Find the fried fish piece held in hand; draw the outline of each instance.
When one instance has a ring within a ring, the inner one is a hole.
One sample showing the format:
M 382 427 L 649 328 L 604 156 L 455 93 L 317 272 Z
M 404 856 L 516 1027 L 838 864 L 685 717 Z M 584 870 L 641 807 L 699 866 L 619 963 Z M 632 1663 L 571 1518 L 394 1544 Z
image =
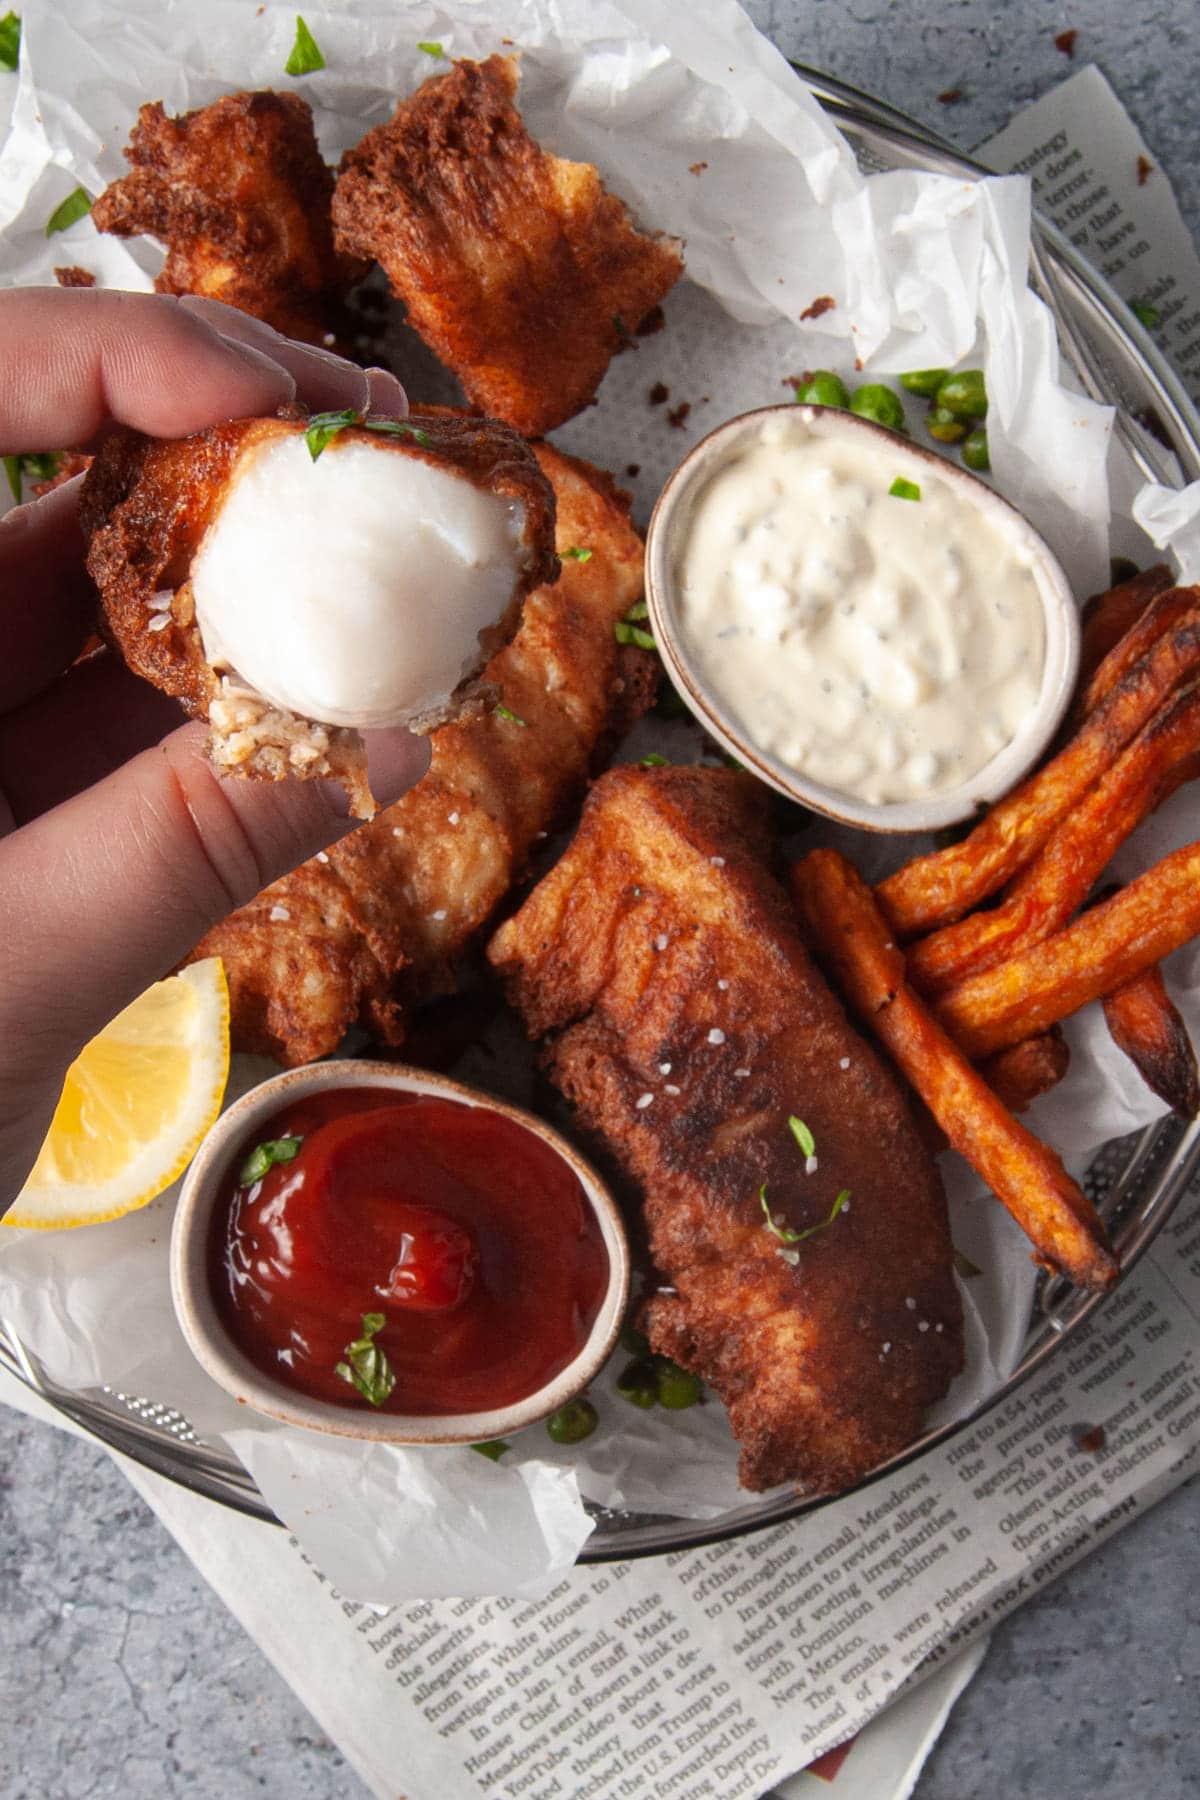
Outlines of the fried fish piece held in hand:
M 107 630 L 131 668 L 210 722 L 212 761 L 224 772 L 265 778 L 332 777 L 344 783 L 359 817 L 373 815 L 361 730 L 401 726 L 425 732 L 455 714 L 474 694 L 483 663 L 514 634 L 525 593 L 555 576 L 553 491 L 529 447 L 506 425 L 462 416 L 345 424 L 356 415 L 330 415 L 333 425 L 283 418 L 233 421 L 169 443 L 122 431 L 107 440 L 85 479 L 81 503 L 90 572 L 100 591 Z
M 538 840 L 560 823 L 598 758 L 652 700 L 659 666 L 652 653 L 616 644 L 613 627 L 642 596 L 643 545 L 629 520 L 627 499 L 602 471 L 539 444 L 537 460 L 555 490 L 561 575 L 528 595 L 515 639 L 486 666 L 483 679 L 500 697 L 492 708 L 443 726 L 432 734 L 432 768 L 408 794 L 317 858 L 275 883 L 207 935 L 193 957 L 221 955 L 228 975 L 234 1046 L 294 1065 L 330 1053 L 355 1021 L 393 1045 L 403 1042 L 409 1013 L 423 1000 L 455 990 L 462 957 L 523 873 Z
M 262 91 L 229 95 L 200 110 L 170 119 L 159 101 L 142 106 L 126 154 L 132 170 L 98 197 L 91 212 L 96 228 L 125 238 L 146 233 L 164 243 L 168 255 L 154 286 L 160 293 L 207 295 L 257 317 L 285 335 L 320 344 L 329 331 L 341 298 L 365 269 L 334 250 L 330 212 L 334 175 L 319 155 L 309 104 L 296 94 Z
M 605 190 L 595 167 L 551 156 L 530 137 L 513 102 L 518 83 L 517 59 L 495 55 L 480 63 L 464 60 L 429 81 L 342 158 L 333 204 L 336 241 L 342 252 L 377 259 L 408 311 L 409 322 L 457 377 L 473 404 L 537 437 L 573 416 L 592 399 L 611 359 L 682 274 L 683 261 L 675 244 L 636 230 L 623 203 Z
M 740 1479 L 756 1491 L 790 1480 L 813 1494 L 846 1488 L 909 1443 L 963 1362 L 962 1324 L 943 1189 L 896 1077 L 852 1028 L 800 941 L 785 894 L 770 874 L 764 791 L 748 777 L 709 768 L 614 769 L 595 785 L 573 845 L 491 942 L 488 953 L 533 1036 L 544 1037 L 547 1071 L 641 1193 L 650 1253 L 664 1283 L 642 1319 L 653 1348 L 699 1374 L 724 1401 L 742 1450 Z

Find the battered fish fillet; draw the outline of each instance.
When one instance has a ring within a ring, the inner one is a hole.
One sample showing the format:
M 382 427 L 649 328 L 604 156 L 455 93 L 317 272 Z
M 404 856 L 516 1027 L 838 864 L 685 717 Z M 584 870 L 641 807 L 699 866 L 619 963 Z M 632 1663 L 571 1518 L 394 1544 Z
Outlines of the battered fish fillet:
M 595 167 L 550 156 L 528 135 L 513 101 L 518 85 L 517 59 L 496 55 L 481 64 L 462 60 L 401 103 L 391 121 L 370 131 L 342 160 L 333 203 L 336 243 L 343 252 L 377 259 L 408 310 L 409 322 L 459 379 L 471 402 L 530 436 L 538 436 L 569 419 L 592 399 L 614 353 L 681 276 L 684 264 L 675 243 L 646 236 L 633 227 L 624 203 L 604 190 Z
M 146 233 L 165 244 L 168 256 L 154 286 L 161 293 L 206 295 L 241 309 L 289 336 L 320 344 L 336 321 L 338 303 L 365 268 L 334 250 L 330 212 L 333 178 L 318 149 L 309 104 L 295 94 L 265 91 L 229 95 L 198 111 L 170 119 L 159 101 L 142 106 L 126 153 L 132 172 L 109 186 L 92 207 L 96 228 L 125 238 Z
M 613 627 L 642 594 L 642 543 L 628 519 L 626 499 L 602 472 L 542 445 L 534 453 L 556 492 L 559 549 L 590 549 L 588 559 L 567 558 L 558 581 L 529 595 L 515 639 L 483 672 L 505 709 L 446 725 L 432 735 L 432 769 L 413 791 L 324 854 L 270 887 L 206 936 L 193 957 L 222 956 L 230 984 L 234 1044 L 297 1065 L 331 1052 L 356 1020 L 392 1045 L 403 1042 L 406 1017 L 421 1000 L 454 990 L 463 952 L 491 918 L 522 872 L 538 840 L 560 822 L 599 753 L 650 703 L 657 679 L 657 660 L 647 652 L 617 647 Z
M 550 1035 L 544 1051 L 550 1075 L 642 1193 L 649 1248 L 663 1284 L 644 1310 L 651 1347 L 695 1371 L 724 1401 L 741 1448 L 740 1482 L 754 1491 L 789 1481 L 812 1493 L 845 1489 L 915 1438 L 926 1407 L 944 1393 L 963 1361 L 962 1324 L 943 1189 L 896 1078 L 850 1025 L 797 937 L 786 896 L 770 874 L 764 791 L 747 776 L 702 768 L 619 768 L 595 784 L 573 845 L 489 945 L 489 955 L 533 1036 Z M 816 1150 L 808 1157 L 788 1125 L 792 1117 L 811 1130 Z M 775 1231 L 760 1204 L 764 1188 Z
M 174 442 L 154 440 L 132 431 L 114 432 L 94 459 L 81 490 L 80 518 L 88 541 L 87 567 L 100 592 L 106 630 L 130 668 L 211 724 L 210 756 L 221 772 L 265 779 L 334 778 L 345 786 L 357 816 L 371 817 L 376 810 L 367 784 L 365 751 L 359 731 L 297 716 L 251 690 L 233 671 L 209 665 L 195 620 L 189 575 L 192 560 L 226 492 L 239 459 L 273 438 L 305 433 L 306 418 L 235 420 Z M 522 502 L 526 562 L 505 617 L 480 640 L 479 664 L 513 635 L 524 595 L 555 572 L 553 491 L 523 439 L 497 422 L 443 412 L 417 415 L 421 442 L 349 426 L 339 434 L 339 444 L 363 442 L 379 454 L 407 456 L 446 469 L 488 492 Z M 440 713 L 412 720 L 414 729 L 427 729 L 457 710 L 475 688 L 478 665 Z

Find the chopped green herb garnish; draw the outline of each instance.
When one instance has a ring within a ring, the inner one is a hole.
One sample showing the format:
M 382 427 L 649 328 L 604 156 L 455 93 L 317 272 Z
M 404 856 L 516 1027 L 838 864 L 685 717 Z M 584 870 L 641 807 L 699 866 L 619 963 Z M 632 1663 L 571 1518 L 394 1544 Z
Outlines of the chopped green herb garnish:
M 22 497 L 22 477 L 35 481 L 48 481 L 58 473 L 61 463 L 61 452 L 23 453 L 7 455 L 2 460 L 9 487 L 15 501 L 19 503 Z
M 14 71 L 18 68 L 21 26 L 20 16 L 10 10 L 0 21 L 0 67 L 8 71 Z
M 811 373 L 808 378 L 794 383 L 794 396 L 797 403 L 844 409 L 849 406 L 849 394 L 843 382 L 833 371 L 818 370 Z
M 373 1406 L 382 1406 L 395 1387 L 395 1375 L 385 1353 L 373 1340 L 386 1324 L 385 1314 L 372 1312 L 362 1314 L 362 1335 L 345 1347 L 344 1354 L 346 1360 L 335 1365 L 335 1373 L 350 1384 Z
M 424 448 L 432 442 L 429 433 L 405 421 L 368 419 L 360 412 L 353 409 L 346 409 L 342 411 L 317 414 L 310 418 L 305 435 L 311 458 L 315 462 L 333 439 L 344 429 L 353 426 L 384 435 L 408 436 Z
M 44 231 L 47 237 L 67 229 L 90 212 L 93 203 L 92 198 L 81 185 L 65 198 L 49 217 Z
M 673 766 L 669 759 L 657 753 L 651 753 L 640 759 L 639 766 L 643 768 L 652 768 Z
M 772 1214 L 767 1197 L 767 1186 L 764 1182 L 759 1191 L 759 1199 L 768 1230 L 784 1245 L 791 1247 L 807 1240 L 829 1227 L 846 1207 L 851 1197 L 850 1190 L 842 1189 L 835 1199 L 828 1218 L 799 1232 L 780 1223 L 780 1217 Z M 798 1253 L 790 1248 L 779 1252 L 783 1259 L 794 1267 L 798 1261 Z
M 528 723 L 505 705 L 498 703 L 493 710 L 495 715 L 502 719 L 519 727 L 526 728 Z
M 805 1122 L 793 1115 L 788 1118 L 789 1129 L 806 1158 L 814 1156 L 816 1152 L 816 1145 L 814 1135 Z
M 969 433 L 970 426 L 968 421 L 945 407 L 934 405 L 926 415 L 925 424 L 927 432 L 937 441 L 945 443 L 957 443 L 963 441 Z
M 546 1421 L 546 1429 L 552 1441 L 561 1444 L 575 1444 L 589 1437 L 597 1428 L 599 1417 L 595 1408 L 588 1400 L 580 1398 L 571 1401 L 555 1412 Z
M 890 496 L 910 501 L 921 501 L 921 490 L 918 484 L 904 478 L 897 477 L 893 482 L 888 491 Z
M 948 377 L 950 370 L 943 368 L 930 369 L 905 372 L 900 375 L 901 386 L 907 391 L 916 395 L 933 397 Z
M 949 375 L 938 388 L 934 397 L 937 408 L 948 411 L 958 417 L 973 420 L 981 420 L 987 417 L 988 403 L 984 374 L 981 369 L 968 369 Z
M 326 65 L 325 59 L 310 30 L 302 16 L 297 14 L 295 40 L 285 65 L 285 73 L 295 78 L 324 69 Z
M 564 550 L 559 554 L 563 560 L 571 560 L 582 563 L 586 562 L 592 558 L 593 552 L 590 548 L 576 546 Z
M 634 645 L 645 650 L 653 651 L 657 648 L 655 639 L 650 632 L 639 626 L 622 619 L 614 625 L 614 634 L 617 644 L 625 646 Z
M 856 415 L 896 431 L 905 431 L 905 416 L 902 402 L 893 390 L 881 383 L 868 383 L 857 387 L 849 399 L 850 410 Z
M 978 426 L 972 430 L 962 442 L 961 451 L 963 462 L 971 470 L 982 473 L 990 471 L 990 459 L 986 427 Z
M 441 41 L 418 41 L 417 46 L 418 51 L 435 58 L 443 57 L 445 53 Z
M 422 447 L 427 447 L 433 442 L 429 432 L 406 421 L 384 420 L 375 420 L 360 418 L 358 422 L 364 429 L 386 435 L 407 436 Z
M 658 1403 L 667 1410 L 683 1410 L 699 1402 L 703 1393 L 702 1384 L 696 1375 L 665 1357 L 654 1357 L 653 1365 L 656 1379 Z
M 273 1166 L 290 1163 L 296 1158 L 303 1141 L 302 1136 L 296 1135 L 262 1142 L 253 1149 L 243 1163 L 239 1175 L 239 1183 L 243 1186 L 250 1186 L 262 1180 Z
M 511 1444 L 505 1440 L 501 1439 L 472 1444 L 470 1448 L 482 1456 L 494 1462 L 498 1462 L 504 1453 L 511 1448 Z
M 628 1363 L 618 1376 L 616 1382 L 617 1393 L 625 1400 L 642 1410 L 648 1410 L 658 1402 L 658 1384 L 654 1366 L 649 1356 L 641 1356 Z
M 980 1277 L 984 1272 L 959 1250 L 955 1248 L 952 1253 L 954 1266 L 958 1274 L 964 1279 L 970 1279 Z
M 342 411 L 316 414 L 311 416 L 305 434 L 306 443 L 314 463 L 333 438 L 346 428 L 359 423 L 362 416 L 356 409 L 346 409 Z
M 1130 308 L 1134 315 L 1147 330 L 1154 330 L 1161 322 L 1161 315 L 1157 308 L 1147 301 L 1139 299 L 1129 301 Z

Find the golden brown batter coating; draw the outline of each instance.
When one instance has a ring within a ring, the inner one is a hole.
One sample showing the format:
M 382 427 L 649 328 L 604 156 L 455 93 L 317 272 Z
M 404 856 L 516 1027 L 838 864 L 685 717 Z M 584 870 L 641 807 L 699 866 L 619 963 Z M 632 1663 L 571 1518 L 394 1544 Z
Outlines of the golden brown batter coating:
M 530 593 L 514 640 L 490 662 L 483 675 L 515 720 L 491 710 L 444 726 L 432 734 L 432 769 L 411 792 L 319 857 L 267 889 L 201 940 L 194 956 L 221 955 L 230 983 L 234 1045 L 295 1065 L 332 1052 L 349 1026 L 360 1020 L 389 1043 L 402 1043 L 407 1013 L 424 999 L 453 990 L 462 955 L 522 874 L 540 836 L 561 822 L 601 748 L 649 704 L 657 677 L 656 660 L 646 652 L 616 646 L 613 627 L 642 594 L 642 542 L 628 520 L 627 500 L 602 472 L 542 445 L 535 454 L 556 493 L 558 549 L 590 549 L 587 560 L 566 558 L 558 581 Z
M 328 777 L 344 782 L 357 815 L 370 818 L 375 810 L 366 781 L 365 753 L 359 732 L 298 717 L 264 699 L 206 661 L 195 618 L 189 578 L 191 562 L 220 505 L 239 459 L 274 437 L 305 432 L 304 418 L 231 421 L 178 441 L 156 441 L 132 431 L 114 432 L 95 459 L 81 491 L 81 520 L 89 541 L 88 568 L 100 592 L 106 629 L 130 667 L 211 724 L 210 754 L 221 771 L 265 779 Z M 345 443 L 366 442 L 380 454 L 403 455 L 444 467 L 492 493 L 520 500 L 525 510 L 524 536 L 528 559 L 507 613 L 480 643 L 480 663 L 513 635 L 524 595 L 553 576 L 559 567 L 553 550 L 554 494 L 530 449 L 512 429 L 493 421 L 445 413 L 420 416 L 420 436 L 386 436 L 357 427 L 346 428 L 321 454 L 334 456 Z M 425 730 L 454 713 L 478 686 L 472 674 L 440 714 L 412 722 Z
M 332 207 L 339 249 L 380 261 L 416 330 L 459 379 L 472 403 L 535 437 L 569 419 L 592 399 L 613 355 L 682 274 L 682 258 L 673 242 L 649 238 L 634 227 L 623 203 L 604 189 L 595 167 L 551 156 L 528 135 L 513 101 L 519 80 L 516 58 L 493 56 L 481 64 L 465 60 L 425 84 L 343 158 Z
M 94 204 L 91 215 L 98 229 L 124 237 L 148 233 L 167 246 L 166 262 L 154 285 L 161 293 L 205 295 L 241 309 L 289 336 L 320 344 L 335 320 L 337 303 L 364 269 L 334 250 L 330 215 L 333 175 L 319 154 L 309 104 L 295 94 L 264 91 L 228 95 L 207 107 L 172 119 L 159 101 L 142 106 L 126 153 L 132 172 L 110 185 Z
M 643 1321 L 653 1348 L 698 1373 L 724 1401 L 742 1450 L 740 1481 L 756 1491 L 790 1480 L 811 1493 L 847 1488 L 914 1439 L 924 1416 L 963 1364 L 962 1321 L 942 1186 L 896 1078 L 851 1026 L 799 941 L 785 894 L 770 874 L 764 791 L 748 777 L 703 768 L 619 768 L 596 783 L 572 847 L 492 940 L 488 952 L 533 1035 L 545 1035 L 548 1073 L 641 1191 L 650 1250 L 665 1286 L 648 1302 Z M 792 1246 L 769 1230 L 758 1196 L 765 1183 L 770 1209 L 794 1232 L 823 1226 L 843 1189 L 851 1201 L 826 1228 Z M 804 1121 L 815 1138 L 815 1163 L 807 1160 L 788 1126 L 789 1115 Z

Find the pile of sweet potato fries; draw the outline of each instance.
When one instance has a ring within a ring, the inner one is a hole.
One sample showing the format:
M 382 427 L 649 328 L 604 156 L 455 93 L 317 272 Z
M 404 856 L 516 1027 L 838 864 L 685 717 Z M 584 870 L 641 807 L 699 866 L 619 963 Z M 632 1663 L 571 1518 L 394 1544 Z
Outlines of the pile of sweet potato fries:
M 1093 1290 L 1109 1287 L 1119 1270 L 1099 1214 L 1054 1154 L 1012 1115 L 1063 1077 L 1069 1057 L 1057 1023 L 1092 1000 L 1102 1000 L 1110 1032 L 1155 1092 L 1188 1118 L 1200 1112 L 1196 1057 L 1183 1021 L 1166 992 L 1158 963 L 1200 931 L 1200 841 L 1175 851 L 1133 882 L 1088 901 L 1119 844 L 1180 784 L 1200 774 L 1200 588 L 1173 587 L 1168 569 L 1156 566 L 1095 598 L 1085 614 L 1079 690 L 1068 741 L 957 844 L 911 861 L 872 890 L 834 850 L 815 851 L 792 869 L 793 894 L 806 932 L 855 1011 L 906 1074 L 949 1141 L 970 1162 L 1028 1235 L 1043 1266 Z

